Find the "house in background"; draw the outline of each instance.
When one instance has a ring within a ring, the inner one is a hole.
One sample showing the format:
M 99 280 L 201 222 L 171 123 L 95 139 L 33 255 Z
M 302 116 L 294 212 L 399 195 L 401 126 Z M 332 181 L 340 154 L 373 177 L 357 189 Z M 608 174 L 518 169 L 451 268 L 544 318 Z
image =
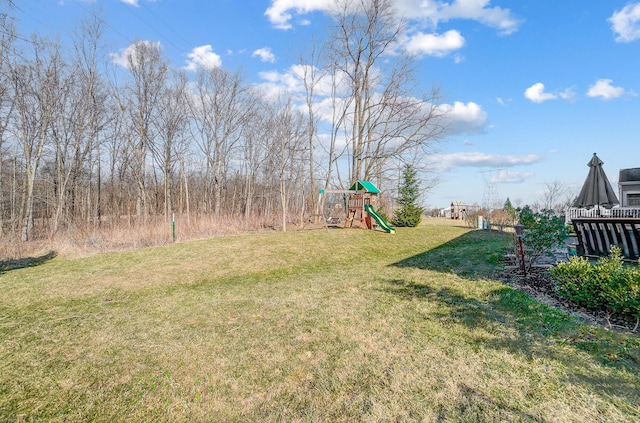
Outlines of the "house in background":
M 467 214 L 467 206 L 465 202 L 463 201 L 454 201 L 451 203 L 451 207 L 450 218 L 456 220 L 463 220 L 466 218 Z
M 621 169 L 619 175 L 619 183 L 618 181 L 619 190 L 620 208 L 640 208 L 640 168 L 631 168 L 629 169 Z

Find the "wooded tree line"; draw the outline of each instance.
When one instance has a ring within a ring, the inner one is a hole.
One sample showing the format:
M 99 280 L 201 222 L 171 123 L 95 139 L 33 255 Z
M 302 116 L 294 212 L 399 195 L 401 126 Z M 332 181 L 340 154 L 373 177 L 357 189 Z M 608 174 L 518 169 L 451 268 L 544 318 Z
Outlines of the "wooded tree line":
M 283 92 L 275 99 L 257 86 L 247 83 L 241 72 L 205 66 L 193 72 L 171 67 L 158 42 L 137 41 L 127 49 L 120 67 L 110 64 L 102 45 L 104 22 L 96 16 L 88 16 L 66 47 L 50 39 L 19 34 L 13 21 L 11 3 L 2 3 L 0 50 L 0 235 L 29 240 L 35 236 L 52 235 L 80 226 L 135 225 L 154 217 L 169 220 L 174 213 L 190 218 L 203 215 L 243 219 L 278 216 L 284 230 L 292 220 L 309 219 L 315 212 L 317 191 L 367 178 L 383 185 L 388 171 L 396 175 L 399 161 L 413 159 L 427 149 L 442 131 L 435 91 L 416 97 L 415 72 L 410 58 L 393 49 L 403 27 L 395 17 L 389 0 L 342 0 L 336 3 L 335 26 L 329 30 L 326 44 L 310 47 L 310 52 L 301 55 L 297 76 L 304 88 L 303 93 Z

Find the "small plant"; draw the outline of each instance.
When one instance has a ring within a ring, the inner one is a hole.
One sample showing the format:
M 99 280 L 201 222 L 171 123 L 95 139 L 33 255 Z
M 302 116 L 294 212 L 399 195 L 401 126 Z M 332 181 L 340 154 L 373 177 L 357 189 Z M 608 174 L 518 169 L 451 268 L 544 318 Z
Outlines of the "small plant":
M 551 211 L 544 211 L 541 213 L 535 213 L 527 206 L 521 210 L 519 217 L 520 222 L 524 227 L 524 233 L 522 237 L 522 242 L 524 246 L 525 262 L 526 269 L 529 270 L 538 258 L 549 254 L 557 247 L 563 244 L 568 235 L 568 229 L 563 220 L 558 217 L 553 215 Z
M 609 256 L 599 259 L 595 265 L 590 263 L 586 258 L 578 257 L 572 257 L 568 263 L 560 263 L 550 271 L 557 283 L 558 292 L 563 296 L 581 305 L 591 309 L 614 312 L 627 317 L 635 317 L 636 324 L 633 330 L 637 330 L 640 320 L 640 269 L 636 266 L 625 266 L 620 248 L 613 245 Z

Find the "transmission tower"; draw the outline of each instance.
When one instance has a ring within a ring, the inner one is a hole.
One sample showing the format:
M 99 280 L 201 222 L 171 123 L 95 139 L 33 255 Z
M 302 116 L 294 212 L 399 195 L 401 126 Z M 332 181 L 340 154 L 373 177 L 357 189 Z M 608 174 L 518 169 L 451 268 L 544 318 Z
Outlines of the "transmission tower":
M 498 209 L 502 207 L 497 189 L 497 177 L 502 169 L 489 169 L 491 170 L 479 171 L 482 176 L 484 182 L 484 186 L 483 199 L 482 207 L 490 210 L 494 209 Z

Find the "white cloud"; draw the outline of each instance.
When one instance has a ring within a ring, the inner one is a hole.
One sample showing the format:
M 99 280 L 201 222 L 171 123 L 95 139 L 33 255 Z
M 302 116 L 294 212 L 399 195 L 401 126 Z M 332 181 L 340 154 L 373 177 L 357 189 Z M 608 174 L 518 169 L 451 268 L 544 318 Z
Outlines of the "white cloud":
M 565 100 L 570 101 L 574 101 L 577 97 L 577 95 L 572 87 L 566 89 L 559 93 L 559 97 Z
M 499 170 L 496 175 L 491 178 L 491 183 L 522 183 L 529 179 L 533 178 L 535 175 L 532 173 L 515 172 L 507 170 Z
M 490 7 L 491 0 L 457 0 L 450 2 L 431 0 L 431 3 L 435 3 L 438 9 L 434 15 L 437 20 L 445 21 L 455 19 L 465 19 L 474 20 L 491 27 L 498 29 L 500 34 L 507 35 L 517 31 L 520 21 L 514 17 L 509 9 L 504 9 L 498 6 Z M 414 3 L 419 3 L 419 1 L 415 0 Z
M 537 83 L 526 89 L 524 94 L 526 98 L 536 103 L 541 103 L 548 100 L 552 100 L 557 98 L 557 95 L 550 93 L 546 93 L 544 84 L 540 83 Z
M 265 48 L 261 48 L 254 51 L 252 55 L 252 57 L 260 57 L 261 61 L 265 62 L 274 63 L 276 58 L 275 57 L 270 48 L 266 47 Z
M 209 70 L 222 67 L 222 61 L 220 56 L 212 51 L 211 45 L 204 45 L 202 46 L 196 47 L 187 55 L 189 59 L 185 68 L 187 70 L 194 71 L 200 68 Z
M 590 86 L 586 96 L 591 97 L 600 97 L 603 99 L 607 100 L 623 96 L 625 92 L 624 88 L 620 87 L 616 87 L 612 85 L 612 79 L 599 79 L 596 83 Z
M 310 65 L 291 65 L 285 72 L 271 71 L 261 72 L 257 75 L 264 81 L 256 86 L 272 98 L 278 98 L 279 94 L 290 93 L 305 96 L 304 79 L 306 74 L 308 79 L 312 73 L 315 75 L 316 81 L 314 88 L 314 95 L 318 97 L 329 96 L 333 88 L 333 83 L 337 84 L 337 94 L 346 92 L 345 77 L 336 77 L 334 82 L 331 75 L 324 73 L 319 68 L 311 68 Z
M 162 45 L 158 42 L 148 41 L 139 41 L 130 45 L 124 49 L 119 53 L 111 53 L 110 56 L 113 62 L 117 65 L 124 67 L 128 69 L 129 67 L 129 61 L 131 57 L 134 61 L 136 60 L 135 55 L 135 48 L 137 43 L 146 44 L 150 46 L 154 46 L 160 49 Z
M 532 154 L 528 155 L 509 155 L 491 154 L 479 152 L 458 152 L 460 153 L 442 154 L 436 155 L 432 157 L 435 164 L 442 171 L 449 170 L 456 167 L 488 167 L 492 168 L 509 167 L 524 165 L 528 165 L 541 161 L 541 156 Z
M 498 29 L 499 33 L 507 35 L 516 32 L 521 22 L 507 9 L 491 5 L 491 0 L 456 0 L 452 1 L 440 0 L 395 0 L 394 5 L 400 18 L 412 21 L 420 21 L 426 26 L 433 28 L 437 27 L 438 22 L 444 22 L 456 19 L 462 19 L 473 20 L 485 25 Z M 292 29 L 291 21 L 295 15 L 302 15 L 317 11 L 330 14 L 335 6 L 335 0 L 272 0 L 270 7 L 266 10 L 265 14 L 274 27 L 281 29 Z
M 272 71 L 260 72 L 259 77 L 264 81 L 256 85 L 268 98 L 278 99 L 283 93 L 290 93 L 304 95 L 305 89 L 303 81 L 305 73 L 309 75 L 313 71 L 319 79 L 314 88 L 317 115 L 322 119 L 330 122 L 333 114 L 333 106 L 330 96 L 333 82 L 338 84 L 337 92 L 339 97 L 341 93 L 347 93 L 348 89 L 342 85 L 343 78 L 338 75 L 336 81 L 332 81 L 332 75 L 326 74 L 320 76 L 320 70 L 308 69 L 301 65 L 293 65 L 284 72 Z M 440 104 L 437 113 L 443 115 L 443 121 L 448 135 L 484 133 L 488 124 L 487 114 L 481 106 L 474 102 L 455 102 L 451 104 Z
M 439 106 L 439 111 L 443 114 L 447 133 L 451 135 L 466 133 L 471 134 L 484 132 L 487 124 L 487 115 L 480 105 L 473 102 L 465 103 L 455 101 L 453 105 L 445 104 Z
M 283 73 L 276 71 L 259 72 L 258 76 L 265 81 L 256 85 L 268 98 L 276 100 L 284 94 L 291 93 L 299 93 L 303 92 L 304 86 L 301 80 L 297 76 L 294 71 L 290 70 L 290 71 Z
M 128 68 L 129 64 L 128 63 L 128 58 L 131 53 L 132 53 L 133 49 L 133 45 L 130 45 L 130 46 L 126 48 L 119 53 L 111 53 L 110 55 L 111 59 L 115 64 L 123 67 Z
M 292 28 L 291 20 L 293 17 L 292 10 L 294 10 L 297 15 L 301 15 L 317 11 L 330 12 L 335 4 L 334 0 L 272 0 L 271 5 L 265 12 L 265 14 L 273 25 L 275 27 L 279 29 L 288 29 Z M 308 25 L 308 21 L 303 23 Z
M 455 30 L 450 30 L 441 35 L 433 33 L 427 34 L 420 32 L 410 37 L 406 43 L 404 49 L 410 54 L 419 56 L 425 54 L 440 57 L 444 56 L 453 51 L 461 48 L 465 45 L 465 40 L 459 32 Z
M 120 2 L 126 4 L 131 5 L 137 7 L 139 6 L 139 1 L 141 0 L 120 0 Z M 158 0 L 156 0 L 146 0 L 149 2 L 154 2 Z M 90 2 L 96 1 L 94 0 L 87 0 Z
M 612 29 L 616 36 L 615 40 L 618 42 L 631 42 L 640 38 L 640 2 L 628 4 L 622 9 L 613 13 L 613 14 L 608 20 L 612 25 Z

